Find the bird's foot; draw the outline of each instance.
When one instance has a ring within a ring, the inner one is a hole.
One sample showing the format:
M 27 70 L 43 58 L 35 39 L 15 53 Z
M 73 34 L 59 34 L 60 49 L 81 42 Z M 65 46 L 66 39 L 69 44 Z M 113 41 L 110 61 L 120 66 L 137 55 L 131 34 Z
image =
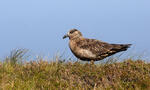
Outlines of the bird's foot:
M 92 65 L 94 65 L 94 60 L 91 60 L 90 63 Z

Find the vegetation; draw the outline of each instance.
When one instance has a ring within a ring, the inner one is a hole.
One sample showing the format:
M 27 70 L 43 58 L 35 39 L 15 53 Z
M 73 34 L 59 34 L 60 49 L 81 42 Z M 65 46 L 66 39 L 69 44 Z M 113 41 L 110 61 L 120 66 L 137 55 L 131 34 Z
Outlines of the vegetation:
M 129 59 L 121 62 L 109 63 L 106 64 L 102 63 L 93 64 L 76 62 L 67 62 L 59 60 L 54 61 L 36 60 L 37 61 L 24 62 L 22 61 L 25 53 L 23 48 L 15 51 L 12 54 L 4 60 L 0 62 L 0 90 L 39 90 L 43 89 L 50 90 L 66 90 L 64 89 L 71 90 L 95 90 L 112 89 L 116 89 L 120 90 L 125 89 L 131 89 L 142 90 L 146 89 L 146 90 L 150 89 L 150 63 L 147 63 L 141 60 L 133 60 Z

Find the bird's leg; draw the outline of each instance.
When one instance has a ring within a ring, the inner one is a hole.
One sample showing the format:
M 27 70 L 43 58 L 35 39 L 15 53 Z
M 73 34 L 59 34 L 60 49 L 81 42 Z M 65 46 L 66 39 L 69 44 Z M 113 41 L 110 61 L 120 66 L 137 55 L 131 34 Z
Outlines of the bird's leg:
M 77 58 L 77 62 L 79 63 L 81 59 Z
M 94 65 L 94 60 L 91 60 L 90 63 L 92 65 Z

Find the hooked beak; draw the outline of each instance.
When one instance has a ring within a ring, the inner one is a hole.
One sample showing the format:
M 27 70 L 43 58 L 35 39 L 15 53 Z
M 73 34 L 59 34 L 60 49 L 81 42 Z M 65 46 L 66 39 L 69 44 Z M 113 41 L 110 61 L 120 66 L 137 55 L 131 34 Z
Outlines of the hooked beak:
M 68 34 L 67 34 L 63 36 L 63 39 L 67 38 L 68 36 L 69 38 Z

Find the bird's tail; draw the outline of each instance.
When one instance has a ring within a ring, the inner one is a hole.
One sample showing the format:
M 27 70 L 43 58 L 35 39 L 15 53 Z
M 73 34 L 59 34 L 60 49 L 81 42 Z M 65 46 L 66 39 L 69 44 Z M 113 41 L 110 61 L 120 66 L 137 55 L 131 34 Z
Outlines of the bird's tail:
M 120 47 L 121 45 L 121 50 L 124 51 L 125 51 L 129 48 L 131 48 L 129 47 L 133 44 L 121 44 Z
M 113 45 L 115 50 L 124 51 L 125 51 L 129 48 L 131 48 L 129 47 L 133 44 L 111 44 Z

